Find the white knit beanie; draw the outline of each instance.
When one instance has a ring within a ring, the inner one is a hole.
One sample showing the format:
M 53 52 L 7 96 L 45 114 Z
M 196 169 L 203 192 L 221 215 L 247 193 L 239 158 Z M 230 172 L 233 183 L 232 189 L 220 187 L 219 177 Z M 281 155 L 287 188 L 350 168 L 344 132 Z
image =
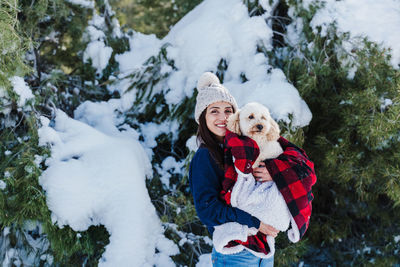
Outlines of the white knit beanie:
M 198 81 L 197 86 L 198 94 L 196 99 L 195 114 L 195 120 L 199 125 L 199 118 L 203 111 L 211 104 L 222 101 L 230 103 L 233 107 L 234 111 L 238 110 L 236 101 L 226 88 L 221 84 L 217 76 L 210 72 L 206 72 L 201 75 Z

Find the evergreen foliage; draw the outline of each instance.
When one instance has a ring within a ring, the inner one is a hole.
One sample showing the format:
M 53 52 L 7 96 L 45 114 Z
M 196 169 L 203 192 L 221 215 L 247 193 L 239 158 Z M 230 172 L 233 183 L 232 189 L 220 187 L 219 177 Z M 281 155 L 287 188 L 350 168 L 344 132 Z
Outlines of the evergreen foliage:
M 77 266 L 83 264 L 96 265 L 108 241 L 108 234 L 103 227 L 91 227 L 88 231 L 78 234 L 68 227 L 61 229 L 52 223 L 44 193 L 37 181 L 45 168 L 44 161 L 50 156 L 47 148 L 39 146 L 37 129 L 40 127 L 39 116 L 44 115 L 52 116 L 52 110 L 57 107 L 71 114 L 77 105 L 86 99 L 103 99 L 108 96 L 104 93 L 105 89 L 95 85 L 93 72 L 89 64 L 83 64 L 82 53 L 87 41 L 81 39 L 92 11 L 74 6 L 59 0 L 48 1 L 7 1 L 1 3 L 1 15 L 0 26 L 2 30 L 1 47 L 2 56 L 0 76 L 1 102 L 1 129 L 0 166 L 1 180 L 6 185 L 0 196 L 0 225 L 2 230 L 0 259 L 6 267 L 15 264 L 32 264 L 46 266 L 57 264 Z M 24 76 L 34 95 L 34 99 L 28 101 L 21 107 L 18 103 L 19 97 L 13 90 L 9 79 L 15 75 Z M 89 85 L 84 80 L 92 81 Z
M 24 75 L 29 69 L 24 62 L 24 54 L 29 44 L 25 38 L 18 33 L 19 26 L 19 22 L 17 18 L 18 12 L 18 7 L 16 2 L 12 0 L 5 0 L 0 3 L 0 51 L 2 56 L 0 58 L 0 86 L 3 88 L 7 88 L 10 84 L 8 79 L 15 75 Z M 1 108 L 4 108 L 3 104 Z
M 181 254 L 174 257 L 176 264 L 186 265 L 190 259 L 190 265 L 195 263 L 199 255 L 211 252 L 211 244 L 205 241 L 208 234 L 206 227 L 199 220 L 195 211 L 192 196 L 189 191 L 189 184 L 187 178 L 189 164 L 193 155 L 186 146 L 186 141 L 196 134 L 197 125 L 194 120 L 193 113 L 197 93 L 190 98 L 186 98 L 178 104 L 166 104 L 165 95 L 169 90 L 166 80 L 170 73 L 177 70 L 173 61 L 168 58 L 166 46 L 162 47 L 158 55 L 149 58 L 141 68 L 125 78 L 130 80 L 130 90 L 134 90 L 136 94 L 136 100 L 130 111 L 122 115 L 126 117 L 125 122 L 142 133 L 141 127 L 149 123 L 171 125 L 170 133 L 163 133 L 157 137 L 157 145 L 153 149 L 152 165 L 153 169 L 153 178 L 148 181 L 149 194 L 164 224 L 169 230 L 166 235 L 178 244 Z M 169 187 L 162 184 L 158 173 L 164 160 L 171 155 L 178 162 L 185 162 L 186 172 L 172 175 Z M 300 243 L 295 245 L 282 241 L 282 248 L 275 262 L 280 265 L 296 262 L 305 250 L 305 243 Z M 300 145 L 303 140 L 303 130 L 294 127 L 290 124 L 280 121 L 283 136 Z M 215 72 L 222 81 L 228 66 L 226 61 L 221 58 Z M 249 13 L 265 12 L 257 2 L 247 1 Z M 160 72 L 163 66 L 167 66 L 170 72 L 165 73 Z M 177 134 L 173 126 L 179 124 L 179 130 Z M 189 240 L 184 243 L 179 241 L 184 237 Z M 266 48 L 260 47 L 261 52 L 267 53 Z
M 282 57 L 275 57 L 275 64 L 284 70 L 309 106 L 313 114 L 313 119 L 305 135 L 304 147 L 315 163 L 319 181 L 315 188 L 315 197 L 313 214 L 308 235 L 312 247 L 306 260 L 312 264 L 328 264 L 363 265 L 374 263 L 380 266 L 388 266 L 398 263 L 399 244 L 393 238 L 398 234 L 399 224 L 399 161 L 400 127 L 399 120 L 400 72 L 390 64 L 388 52 L 365 39 L 351 39 L 349 35 L 337 33 L 333 24 L 326 37 L 322 37 L 320 32 L 314 33 L 309 25 L 317 6 L 313 6 L 307 11 L 301 5 L 288 0 L 287 5 L 295 10 L 293 17 L 300 16 L 303 20 L 303 37 L 299 44 L 291 44 L 289 40 L 284 48 L 276 48 L 275 53 Z M 349 52 L 344 49 L 343 42 L 352 42 L 354 49 Z M 354 78 L 350 76 L 356 67 Z
M 190 1 L 184 0 L 177 0 L 173 1 L 169 0 L 122 0 L 110 0 L 110 3 L 114 8 L 123 28 L 134 29 L 136 31 L 148 34 L 154 34 L 159 38 L 164 37 L 169 31 L 172 26 L 187 13 L 200 3 L 202 0 L 194 0 Z
M 60 228 L 53 224 L 43 191 L 38 182 L 50 152 L 48 148 L 39 145 L 37 130 L 40 126 L 40 114 L 52 118 L 54 108 L 62 109 L 72 117 L 76 107 L 86 100 L 103 101 L 120 97 L 117 92 L 110 92 L 109 86 L 128 81 L 131 92 L 135 92 L 135 102 L 127 112 L 119 114 L 122 122 L 120 128 L 127 124 L 139 132 L 141 142 L 146 140 L 145 127 L 150 124 L 170 127 L 156 138 L 157 144 L 152 150 L 153 177 L 146 180 L 151 199 L 165 228 L 165 235 L 179 246 L 180 254 L 172 257 L 177 265 L 194 266 L 200 255 L 211 251 L 211 242 L 206 229 L 197 217 L 188 185 L 188 167 L 194 152 L 189 150 L 185 143 L 196 133 L 197 126 L 193 117 L 196 94 L 176 104 L 168 104 L 165 97 L 168 92 L 167 78 L 178 68 L 168 56 L 166 44 L 158 54 L 148 59 L 143 66 L 124 78 L 119 77 L 119 68 L 114 56 L 129 50 L 128 34 L 115 34 L 115 15 L 106 0 L 97 0 L 94 8 L 78 6 L 63 0 L 2 0 L 0 5 L 0 175 L 0 180 L 5 186 L 0 195 L 0 261 L 4 266 L 23 265 L 28 261 L 36 266 L 96 266 L 108 242 L 109 235 L 103 226 L 92 226 L 87 231 L 78 233 L 67 227 Z M 339 34 L 333 24 L 326 36 L 311 29 L 310 22 L 320 5 L 317 1 L 306 10 L 300 1 L 274 1 L 273 16 L 265 21 L 274 29 L 274 51 L 258 46 L 259 52 L 269 55 L 269 64 L 282 69 L 307 103 L 313 114 L 313 120 L 307 128 L 299 129 L 280 121 L 283 136 L 303 147 L 314 162 L 319 180 L 314 188 L 313 214 L 308 232 L 301 242 L 294 244 L 288 242 L 285 234 L 278 235 L 275 262 L 277 266 L 295 265 L 302 261 L 307 265 L 369 265 L 388 266 L 398 264 L 400 247 L 398 240 L 400 192 L 400 73 L 390 65 L 388 51 L 365 39 L 355 39 L 346 34 Z M 165 36 L 171 26 L 201 1 L 137 0 L 131 3 L 124 1 L 110 1 L 116 5 L 120 21 L 135 30 Z M 97 71 L 90 60 L 84 62 L 84 52 L 90 40 L 89 25 L 104 33 L 103 42 L 114 50 L 105 70 Z M 15 76 L 24 77 L 35 97 L 21 106 L 9 80 Z M 264 15 L 263 1 L 244 0 L 250 16 Z M 184 168 L 183 172 L 163 169 L 163 161 L 171 157 Z M 214 70 L 222 81 L 229 63 L 222 57 Z M 299 42 L 293 44 L 286 31 L 289 26 L 298 30 Z M 97 15 L 104 18 L 104 26 L 93 25 L 91 19 Z M 354 46 L 352 51 L 344 50 L 344 44 Z M 167 185 L 163 179 L 167 172 L 170 178 Z M 301 26 L 295 18 L 302 18 Z
M 0 224 L 3 231 L 0 259 L 4 264 L 25 263 L 33 263 L 46 266 L 56 264 L 75 266 L 85 264 L 96 265 L 103 252 L 109 236 L 104 227 L 91 227 L 85 232 L 77 233 L 68 227 L 60 228 L 52 223 L 43 191 L 37 181 L 45 167 L 44 162 L 49 156 L 49 150 L 38 145 L 39 115 L 52 116 L 53 108 L 60 108 L 72 116 L 76 107 L 87 99 L 93 101 L 119 97 L 106 89 L 112 74 L 118 75 L 118 66 L 113 58 L 115 54 L 125 52 L 129 47 L 126 37 L 114 35 L 113 13 L 106 1 L 97 1 L 96 9 L 86 8 L 58 0 L 38 1 L 10 1 L 2 3 L 0 25 L 3 30 L 1 47 L 3 55 L 0 74 L 2 99 L 1 135 L 2 145 L 0 151 L 2 181 L 6 185 L 0 197 Z M 86 36 L 88 23 L 97 11 L 105 18 L 105 28 L 97 28 L 105 33 L 105 43 L 113 48 L 113 53 L 107 66 L 101 73 L 96 73 L 90 62 L 83 63 L 83 51 L 90 40 Z M 25 76 L 36 98 L 21 108 L 17 107 L 18 96 L 12 89 L 9 79 L 14 75 Z M 171 192 L 169 197 L 172 201 L 163 201 L 163 206 L 167 203 L 180 203 L 169 211 L 170 215 L 182 206 L 186 206 L 185 199 L 181 193 Z M 160 136 L 160 143 L 166 146 L 156 161 L 160 161 L 170 154 L 172 141 L 170 136 Z M 185 109 L 167 107 L 160 119 L 157 123 L 161 122 L 170 111 L 175 115 L 182 113 Z M 164 101 L 160 95 L 150 101 L 148 115 L 152 112 L 160 101 Z M 135 106 L 140 107 L 140 101 L 145 96 L 151 95 L 151 87 L 148 92 L 145 84 Z M 177 256 L 177 262 L 193 261 L 193 256 L 183 256 Z M 181 231 L 171 230 L 171 239 L 179 233 L 177 243 L 182 238 Z M 140 122 L 145 122 L 146 113 L 139 113 L 138 117 Z M 186 151 L 181 150 L 176 157 L 184 159 Z M 194 218 L 194 208 L 189 206 L 191 217 Z M 159 61 L 165 56 L 165 48 L 160 54 Z M 181 177 L 171 179 L 179 185 Z M 174 146 L 176 152 L 186 145 Z M 197 240 L 188 230 L 189 239 Z M 167 221 L 175 223 L 171 217 Z M 154 178 L 149 184 L 157 182 Z M 172 225 L 169 229 L 177 229 Z M 159 82 L 154 79 L 153 84 Z M 181 219 L 179 223 L 186 223 Z M 159 192 L 153 194 L 160 196 Z M 197 252 L 198 257 L 202 252 Z
M 183 265 L 190 263 L 194 264 L 196 258 L 210 249 L 209 245 L 204 249 L 204 237 L 207 231 L 197 217 L 189 188 L 187 177 L 190 160 L 193 155 L 186 147 L 186 141 L 194 134 L 197 127 L 193 117 L 193 113 L 195 102 L 195 95 L 176 105 L 167 105 L 164 94 L 169 91 L 165 86 L 165 82 L 170 73 L 161 74 L 161 68 L 163 64 L 170 66 L 171 71 L 175 69 L 174 62 L 168 59 L 165 45 L 156 56 L 149 58 L 142 68 L 127 77 L 131 81 L 130 89 L 136 91 L 136 100 L 130 111 L 125 114 L 125 123 L 142 132 L 141 127 L 149 123 L 174 125 L 179 124 L 179 130 L 177 134 L 172 126 L 169 133 L 162 133 L 156 139 L 158 144 L 153 149 L 154 155 L 152 159 L 153 173 L 153 178 L 146 181 L 150 196 L 164 225 L 168 229 L 165 235 L 175 241 L 179 246 L 181 253 L 174 257 L 175 263 Z M 170 186 L 166 186 L 161 182 L 158 170 L 162 169 L 162 162 L 168 157 L 172 157 L 178 162 L 185 162 L 186 173 L 173 174 L 170 180 Z M 187 238 L 188 242 L 181 244 L 181 238 Z

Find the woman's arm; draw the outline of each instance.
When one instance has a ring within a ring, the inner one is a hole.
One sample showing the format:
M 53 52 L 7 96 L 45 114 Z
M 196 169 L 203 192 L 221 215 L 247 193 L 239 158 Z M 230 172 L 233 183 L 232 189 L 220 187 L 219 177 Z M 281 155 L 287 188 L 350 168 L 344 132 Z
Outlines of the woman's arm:
M 212 160 L 207 149 L 199 149 L 195 155 L 191 163 L 189 177 L 191 191 L 193 195 L 195 207 L 199 218 L 203 223 L 209 227 L 211 227 L 228 222 L 234 222 L 251 227 L 260 228 L 260 221 L 255 217 L 237 208 L 232 207 L 226 204 L 218 197 L 221 189 L 220 178 L 216 172 L 211 161 Z

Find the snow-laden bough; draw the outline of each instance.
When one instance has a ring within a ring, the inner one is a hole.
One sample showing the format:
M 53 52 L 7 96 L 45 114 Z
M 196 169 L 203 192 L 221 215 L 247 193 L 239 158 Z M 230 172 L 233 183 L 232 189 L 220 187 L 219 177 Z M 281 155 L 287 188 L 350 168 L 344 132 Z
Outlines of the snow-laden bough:
M 172 260 L 169 256 L 178 253 L 178 248 L 174 243 L 164 237 L 161 223 L 152 204 L 145 185 L 145 176 L 150 164 L 146 154 L 138 141 L 125 135 L 108 134 L 98 130 L 82 122 L 70 118 L 61 111 L 57 111 L 54 126 L 46 118 L 42 117 L 42 126 L 39 130 L 40 145 L 50 144 L 51 150 L 51 157 L 46 160 L 47 169 L 43 173 L 39 181 L 46 193 L 47 204 L 52 213 L 52 221 L 60 227 L 68 225 L 75 231 L 85 231 L 92 225 L 104 225 L 110 235 L 110 241 L 100 261 L 98 266 L 152 266 L 157 264 L 158 259 L 163 259 L 163 265 L 174 266 Z

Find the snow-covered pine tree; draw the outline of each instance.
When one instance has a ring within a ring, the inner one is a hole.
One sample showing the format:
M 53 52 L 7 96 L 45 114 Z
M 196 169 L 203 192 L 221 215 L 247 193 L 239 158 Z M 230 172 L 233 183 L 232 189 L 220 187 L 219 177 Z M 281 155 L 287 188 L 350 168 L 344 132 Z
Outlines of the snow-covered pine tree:
M 267 54 L 271 53 L 272 41 L 270 18 L 274 13 L 278 3 L 267 4 L 256 1 L 234 1 L 238 12 L 247 12 L 239 19 L 261 27 L 268 33 L 254 42 L 254 50 L 247 47 L 249 60 L 258 53 L 260 65 L 265 64 L 266 68 L 256 76 L 252 71 L 256 66 L 250 64 L 236 77 L 232 77 L 232 70 L 235 66 L 235 60 L 242 51 L 223 56 L 213 51 L 212 64 L 206 61 L 207 67 L 200 70 L 194 75 L 187 70 L 180 68 L 182 57 L 201 59 L 198 55 L 202 53 L 202 39 L 198 43 L 198 48 L 187 45 L 181 49 L 179 41 L 175 41 L 175 35 L 181 34 L 176 40 L 191 38 L 187 34 L 191 29 L 201 36 L 206 36 L 206 40 L 213 40 L 213 35 L 207 36 L 207 28 L 201 21 L 201 17 L 207 17 L 207 12 L 212 13 L 211 1 L 205 1 L 193 11 L 197 16 L 187 15 L 185 23 L 178 23 L 161 42 L 150 36 L 146 37 L 137 33 L 132 34 L 131 47 L 140 48 L 140 42 L 147 43 L 147 46 L 161 46 L 153 54 L 133 71 L 122 71 L 123 59 L 131 55 L 125 54 L 119 57 L 120 71 L 126 75 L 116 74 L 117 79 L 110 87 L 124 95 L 131 94 L 134 104 L 128 111 L 120 115 L 126 118 L 124 122 L 139 131 L 144 147 L 149 149 L 148 154 L 152 157 L 153 178 L 148 180 L 149 193 L 167 230 L 166 235 L 177 243 L 181 251 L 179 255 L 173 257 L 176 263 L 184 265 L 197 260 L 198 256 L 210 252 L 210 243 L 206 229 L 196 216 L 187 179 L 189 163 L 193 155 L 194 137 L 197 127 L 193 117 L 196 94 L 195 81 L 203 71 L 214 71 L 223 82 L 235 81 L 228 88 L 236 88 L 240 92 L 241 85 L 248 86 L 242 91 L 255 92 L 256 84 L 249 83 L 260 79 L 266 85 L 280 72 L 269 67 Z M 290 245 L 282 234 L 277 243 L 278 249 L 275 263 L 282 265 L 297 262 L 305 250 L 305 242 Z M 277 115 L 284 136 L 301 146 L 303 139 L 303 132 L 298 122 L 300 114 L 286 114 L 286 119 Z M 242 101 L 265 101 L 268 95 L 258 98 L 242 98 Z M 278 89 L 289 84 L 283 79 L 281 83 L 274 84 Z M 230 38 L 240 38 L 241 33 L 232 32 Z M 188 47 L 192 49 L 191 54 L 187 52 Z M 263 87 L 264 92 L 272 89 Z M 223 5 L 219 3 L 215 8 L 219 8 Z M 196 63 L 192 64 L 191 68 L 196 68 Z M 180 56 L 180 50 L 186 54 Z M 243 65 L 247 64 L 243 58 Z M 242 38 L 255 38 L 246 36 Z M 227 33 L 222 30 L 222 35 Z M 215 46 L 210 45 L 210 50 Z M 226 27 L 235 28 L 231 25 Z
M 77 106 L 85 100 L 100 101 L 119 96 L 117 92 L 113 94 L 106 90 L 110 80 L 115 79 L 110 73 L 115 74 L 118 66 L 114 59 L 115 54 L 125 52 L 128 47 L 127 37 L 119 31 L 118 24 L 107 1 L 72 1 L 51 0 L 38 2 L 22 1 L 7 1 L 1 3 L 1 11 L 0 26 L 2 30 L 1 47 L 2 56 L 1 73 L 1 136 L 2 144 L 0 152 L 1 166 L 1 202 L 0 223 L 2 229 L 0 258 L 4 267 L 18 264 L 47 266 L 56 264 L 69 265 L 79 265 L 83 264 L 96 265 L 108 241 L 108 234 L 104 227 L 94 226 L 83 232 L 77 233 L 67 226 L 61 229 L 53 223 L 47 206 L 44 192 L 37 182 L 46 167 L 44 161 L 51 156 L 48 149 L 38 145 L 39 116 L 45 114 L 51 118 L 55 107 L 61 109 L 71 115 Z M 99 61 L 95 54 L 100 51 L 107 53 L 100 56 L 107 61 Z M 32 96 L 20 94 L 25 92 L 33 92 Z M 14 80 L 10 80 L 13 76 L 19 76 Z M 21 87 L 26 90 L 21 93 Z
M 0 245 L 0 261 L 6 266 L 23 263 L 28 258 L 35 254 L 39 250 L 40 255 L 33 262 L 40 263 L 40 256 L 46 257 L 48 243 L 44 237 L 33 238 L 39 230 L 35 221 L 39 212 L 44 212 L 40 207 L 45 207 L 44 198 L 37 186 L 37 177 L 41 174 L 37 163 L 39 159 L 36 155 L 43 155 L 46 151 L 37 147 L 36 120 L 33 107 L 37 100 L 30 89 L 21 77 L 28 73 L 30 69 L 25 60 L 25 54 L 30 44 L 29 40 L 21 31 L 20 23 L 17 18 L 19 8 L 16 1 L 2 1 L 0 5 L 0 27 L 1 31 L 0 46 L 1 57 L 0 62 L 0 111 L 0 137 L 1 141 L 0 152 L 0 181 L 1 185 L 0 204 L 0 224 L 1 228 Z M 27 246 L 31 250 L 24 250 Z
M 37 2 L 20 1 L 18 20 L 14 8 L 11 17 L 13 26 L 20 22 L 21 28 L 11 29 L 18 38 L 30 39 L 34 45 L 19 49 L 21 63 L 23 59 L 22 54 L 28 51 L 28 60 L 34 72 L 24 77 L 35 96 L 35 102 L 28 109 L 35 111 L 31 120 L 24 120 L 19 124 L 7 126 L 12 133 L 17 133 L 1 152 L 2 162 L 7 162 L 0 171 L 6 174 L 1 202 L 2 208 L 0 215 L 6 254 L 1 255 L 7 264 L 22 262 L 26 264 L 96 265 L 108 242 L 108 234 L 103 227 L 94 226 L 83 232 L 77 233 L 67 226 L 61 229 L 54 225 L 45 201 L 45 196 L 37 180 L 46 167 L 43 161 L 51 156 L 48 150 L 38 146 L 37 130 L 39 126 L 37 113 L 46 114 L 51 117 L 53 107 L 60 108 L 72 116 L 77 106 L 86 100 L 98 101 L 117 100 L 122 104 L 119 127 L 122 132 L 129 126 L 136 128 L 153 164 L 153 178 L 147 181 L 150 194 L 166 229 L 165 235 L 174 240 L 179 246 L 181 253 L 173 257 L 177 265 L 193 265 L 201 254 L 209 252 L 210 242 L 205 229 L 196 216 L 188 189 L 187 176 L 188 164 L 193 153 L 196 124 L 192 118 L 195 101 L 195 82 L 203 71 L 214 71 L 227 86 L 242 101 L 273 99 L 269 106 L 274 117 L 279 120 L 284 135 L 292 141 L 301 145 L 303 137 L 302 127 L 308 124 L 311 116 L 307 107 L 297 95 L 297 90 L 288 83 L 280 70 L 272 68 L 267 56 L 273 52 L 272 18 L 277 11 L 278 1 L 272 1 L 270 5 L 265 1 L 205 1 L 196 8 L 197 15 L 187 16 L 185 21 L 173 28 L 168 36 L 162 40 L 130 31 L 126 34 L 121 34 L 113 13 L 107 1 L 71 1 L 49 0 Z M 297 261 L 304 251 L 304 242 L 286 247 L 284 238 L 277 243 L 280 247 L 276 257 L 277 265 Z M 190 31 L 197 32 L 196 26 L 208 25 L 200 20 L 224 8 L 229 8 L 229 12 L 221 12 L 212 17 L 219 26 L 206 29 L 219 38 L 211 38 L 206 42 L 197 36 L 189 36 Z M 275 88 L 283 89 L 296 100 L 281 109 L 273 104 L 282 101 L 273 97 L 280 93 L 264 94 Z M 5 82 L 15 107 L 19 99 L 6 76 Z M 181 47 L 181 37 L 198 42 L 187 51 Z M 224 40 L 212 46 L 222 48 L 216 52 L 209 48 L 208 41 Z M 7 43 L 5 47 L 20 47 L 21 43 L 15 40 Z M 241 49 L 225 54 L 234 44 Z M 18 140 L 31 142 L 22 142 L 27 152 L 20 146 L 16 146 Z M 214 53 L 205 58 L 205 48 Z M 131 58 L 129 52 L 138 57 L 132 62 L 128 62 Z M 15 75 L 23 76 L 26 72 L 19 72 Z M 228 26 L 215 33 L 222 25 Z
M 304 147 L 315 162 L 319 181 L 316 186 L 313 216 L 308 235 L 312 245 L 305 262 L 312 264 L 330 264 L 334 262 L 340 265 L 357 265 L 372 264 L 380 266 L 389 266 L 399 262 L 398 251 L 400 184 L 399 168 L 400 124 L 399 118 L 400 106 L 400 76 L 399 67 L 392 64 L 390 51 L 364 37 L 354 37 L 351 33 L 339 31 L 337 24 L 315 26 L 315 14 L 329 3 L 311 2 L 282 1 L 280 13 L 285 16 L 276 19 L 283 27 L 281 33 L 285 35 L 283 47 L 276 47 L 275 66 L 282 68 L 307 102 L 314 116 L 306 134 Z
M 44 163 L 50 155 L 49 150 L 39 144 L 37 131 L 40 126 L 39 115 L 52 116 L 53 108 L 59 108 L 71 114 L 79 104 L 87 99 L 102 100 L 112 97 L 101 83 L 108 80 L 108 73 L 113 67 L 112 63 L 105 71 L 97 72 L 92 66 L 89 55 L 85 64 L 83 60 L 86 46 L 91 39 L 91 31 L 106 31 L 107 38 L 98 37 L 102 41 L 115 47 L 114 51 L 124 50 L 124 39 L 112 33 L 115 21 L 112 14 L 104 2 L 99 1 L 96 10 L 92 1 L 83 2 L 83 6 L 77 5 L 61 0 L 52 0 L 35 2 L 29 1 L 2 1 L 0 8 L 1 48 L 0 80 L 1 100 L 1 132 L 0 163 L 1 183 L 0 206 L 1 246 L 0 260 L 4 266 L 23 265 L 46 266 L 57 264 L 69 265 L 96 264 L 108 241 L 108 232 L 102 227 L 92 227 L 86 232 L 78 234 L 67 227 L 61 229 L 53 224 L 43 190 L 37 182 L 42 172 L 46 167 Z M 97 16 L 108 22 L 98 25 L 94 23 L 88 28 L 89 19 Z

